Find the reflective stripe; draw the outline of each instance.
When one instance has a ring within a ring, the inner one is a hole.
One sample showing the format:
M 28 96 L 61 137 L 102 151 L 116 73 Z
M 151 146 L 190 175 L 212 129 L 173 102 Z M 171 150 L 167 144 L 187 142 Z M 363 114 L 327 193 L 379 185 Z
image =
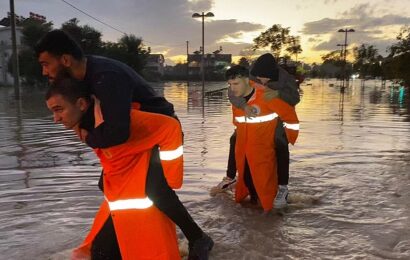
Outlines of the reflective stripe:
M 160 149 L 159 155 L 161 160 L 173 160 L 183 155 L 183 147 L 181 144 L 181 146 L 174 150 L 168 151 L 161 151 Z
M 150 207 L 154 204 L 153 203 L 147 196 L 146 198 L 138 199 L 130 199 L 113 201 L 111 202 L 106 199 L 109 205 L 109 207 L 111 211 L 129 209 L 145 209 Z
M 284 127 L 285 127 L 292 130 L 299 130 L 299 124 L 292 124 L 284 123 Z
M 258 123 L 270 121 L 274 120 L 274 119 L 279 116 L 276 113 L 272 113 L 267 115 L 255 117 L 247 117 L 243 116 L 239 117 L 235 117 L 235 120 L 240 123 Z

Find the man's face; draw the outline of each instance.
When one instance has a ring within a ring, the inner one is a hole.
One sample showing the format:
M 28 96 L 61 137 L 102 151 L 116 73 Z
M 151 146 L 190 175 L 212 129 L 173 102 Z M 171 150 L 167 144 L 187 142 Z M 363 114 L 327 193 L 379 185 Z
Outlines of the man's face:
M 63 124 L 67 129 L 71 129 L 77 125 L 80 121 L 87 108 L 87 104 L 84 99 L 80 98 L 74 104 L 67 100 L 60 94 L 57 94 L 50 97 L 46 102 L 48 108 L 53 114 L 54 122 L 57 123 Z
M 39 54 L 38 61 L 42 68 L 42 75 L 48 77 L 48 79 L 50 83 L 54 82 L 54 81 L 58 74 L 63 73 L 63 71 L 67 69 L 63 64 L 63 58 L 58 56 L 54 56 L 46 51 Z
M 250 87 L 249 84 L 249 79 L 245 77 L 236 77 L 236 78 L 228 80 L 228 84 L 234 96 L 238 97 L 240 96 L 244 96 Z
M 260 77 L 255 77 L 264 85 L 265 85 L 269 82 L 267 81 L 270 81 L 270 78 Z

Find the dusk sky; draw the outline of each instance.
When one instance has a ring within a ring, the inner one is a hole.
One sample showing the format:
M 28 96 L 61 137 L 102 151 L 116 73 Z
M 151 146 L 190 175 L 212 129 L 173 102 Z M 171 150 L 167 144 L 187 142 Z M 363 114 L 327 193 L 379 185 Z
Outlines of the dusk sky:
M 348 34 L 349 48 L 363 43 L 375 45 L 384 56 L 386 48 L 396 41 L 396 37 L 403 26 L 410 25 L 410 0 L 288 0 L 284 1 L 274 0 L 123 0 L 116 1 L 108 0 L 65 0 L 69 3 L 123 32 L 142 37 L 146 45 L 150 46 L 153 53 L 161 53 L 165 55 L 168 64 L 185 60 L 186 48 L 186 41 L 189 41 L 189 52 L 198 51 L 201 44 L 201 20 L 190 17 L 195 12 L 213 12 L 216 17 L 206 18 L 205 29 L 205 52 L 212 52 L 222 47 L 224 53 L 231 53 L 234 57 L 241 55 L 242 51 L 252 45 L 252 39 L 274 24 L 280 24 L 285 27 L 290 27 L 292 35 L 300 36 L 303 53 L 299 55 L 299 59 L 309 62 L 321 62 L 320 55 L 339 48 L 335 45 L 344 41 L 344 34 L 336 31 L 342 28 L 354 28 L 356 32 Z M 123 35 L 119 32 L 98 22 L 71 7 L 62 0 L 15 0 L 15 14 L 28 17 L 30 11 L 46 16 L 48 21 L 52 21 L 55 28 L 59 28 L 62 23 L 74 17 L 79 19 L 81 25 L 87 24 L 102 32 L 104 41 L 115 41 Z M 3 0 L 0 3 L 0 14 L 3 18 L 9 10 L 9 1 Z

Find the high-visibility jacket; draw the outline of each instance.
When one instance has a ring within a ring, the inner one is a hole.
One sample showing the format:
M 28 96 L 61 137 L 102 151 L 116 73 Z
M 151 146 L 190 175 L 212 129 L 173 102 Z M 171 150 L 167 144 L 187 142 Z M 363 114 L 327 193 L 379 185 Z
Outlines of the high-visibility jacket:
M 254 93 L 247 103 L 248 105 L 256 107 L 259 112 L 257 116 L 252 118 L 246 117 L 244 111 L 233 106 L 233 122 L 236 127 L 237 136 L 236 140 L 235 155 L 238 172 L 238 182 L 236 186 L 235 199 L 238 203 L 248 196 L 249 192 L 244 181 L 245 158 L 247 160 L 250 169 L 253 182 L 259 199 L 264 210 L 268 210 L 272 209 L 278 186 L 276 168 L 277 168 L 274 139 L 276 126 L 279 118 L 284 122 L 285 130 L 288 140 L 293 145 L 298 137 L 299 122 L 294 108 L 279 98 L 275 98 L 269 101 L 264 99 L 264 87 L 252 82 L 255 89 Z
M 152 149 L 155 145 L 159 145 L 161 162 L 167 182 L 171 188 L 180 188 L 182 184 L 183 172 L 183 160 L 182 133 L 180 125 L 176 119 L 163 115 L 139 111 L 132 108 L 131 113 L 131 135 L 126 143 L 108 148 L 94 150 L 99 158 L 104 170 L 104 194 L 105 198 L 96 216 L 90 232 L 81 246 L 74 251 L 73 258 L 89 255 L 93 240 L 100 230 L 110 214 L 113 220 L 114 227 L 121 254 L 123 260 L 145 259 L 168 260 L 180 259 L 177 241 L 175 226 L 171 220 L 154 206 L 152 201 L 148 198 L 145 192 L 146 178 Z

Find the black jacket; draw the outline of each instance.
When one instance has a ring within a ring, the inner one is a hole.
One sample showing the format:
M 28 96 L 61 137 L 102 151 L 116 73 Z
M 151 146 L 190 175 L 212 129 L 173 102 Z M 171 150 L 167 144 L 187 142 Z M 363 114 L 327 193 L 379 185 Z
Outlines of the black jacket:
M 151 86 L 137 73 L 131 68 L 125 64 L 115 60 L 98 56 L 87 56 L 87 61 L 86 74 L 84 80 L 90 88 L 90 92 L 96 96 L 101 102 L 101 106 L 104 122 L 89 133 L 86 139 L 86 143 L 93 148 L 106 148 L 123 143 L 129 138 L 130 124 L 130 111 L 132 102 L 138 102 L 142 111 L 152 112 L 172 116 L 174 113 L 174 106 L 163 97 L 158 96 Z

